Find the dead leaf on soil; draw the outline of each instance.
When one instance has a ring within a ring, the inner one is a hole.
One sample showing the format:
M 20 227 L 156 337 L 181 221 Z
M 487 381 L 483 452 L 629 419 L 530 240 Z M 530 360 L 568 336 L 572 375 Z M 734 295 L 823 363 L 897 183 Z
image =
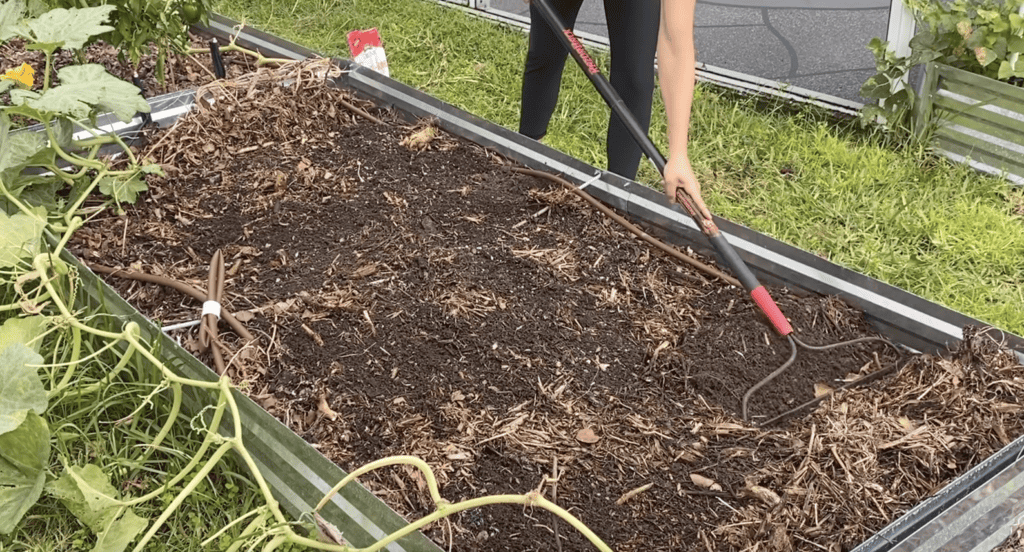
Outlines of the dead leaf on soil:
M 711 428 L 714 435 L 726 435 L 735 432 L 742 432 L 759 431 L 755 428 L 746 427 L 740 424 L 728 422 L 723 422 L 708 426 Z
M 813 387 L 814 395 L 815 398 L 819 398 L 823 396 L 827 395 L 833 392 L 834 390 L 833 388 L 825 384 L 821 383 L 815 383 Z
M 320 395 L 318 403 L 318 410 L 322 413 L 328 418 L 332 421 L 336 421 L 339 416 L 336 412 L 332 410 L 328 404 L 324 395 Z
M 437 135 L 437 128 L 432 125 L 428 125 L 421 129 L 412 133 L 401 141 L 401 145 L 415 151 L 421 151 L 427 148 Z
M 293 298 L 288 300 L 278 302 L 273 305 L 273 311 L 277 314 L 283 314 L 287 313 L 291 311 L 296 308 L 297 298 Z
M 241 246 L 238 250 L 237 256 L 243 255 L 247 256 L 258 257 L 262 255 L 262 251 L 255 247 L 249 246 Z
M 461 450 L 454 445 L 450 444 L 444 449 L 446 454 L 446 458 L 450 460 L 472 460 L 472 454 L 466 451 Z
M 420 492 L 426 491 L 428 488 L 427 483 L 422 473 L 417 469 L 411 466 L 405 466 L 405 470 L 407 474 L 415 483 L 417 487 Z
M 255 401 L 266 410 L 268 411 L 276 405 L 278 401 L 275 397 L 269 394 L 263 395 L 255 395 L 251 397 Z
M 690 477 L 691 481 L 697 486 L 706 489 L 714 491 L 721 491 L 724 489 L 717 482 L 702 475 L 691 472 Z
M 256 315 L 250 311 L 240 311 L 235 313 L 234 312 L 234 317 L 240 322 L 247 322 L 252 320 Z
M 576 436 L 577 440 L 583 443 L 588 444 L 592 444 L 597 443 L 600 439 L 591 428 L 584 428 L 579 431 Z
M 378 271 L 378 266 L 374 263 L 369 263 L 371 264 L 364 265 L 355 270 L 350 276 L 350 279 L 360 279 L 374 274 Z
M 315 520 L 318 530 L 318 535 L 321 542 L 331 543 L 346 546 L 347 543 L 342 536 L 342 533 L 332 524 L 323 519 L 318 513 L 314 514 Z
M 761 500 L 770 506 L 777 506 L 781 501 L 781 497 L 776 493 L 768 488 L 752 484 L 748 484 L 744 490 L 748 495 Z

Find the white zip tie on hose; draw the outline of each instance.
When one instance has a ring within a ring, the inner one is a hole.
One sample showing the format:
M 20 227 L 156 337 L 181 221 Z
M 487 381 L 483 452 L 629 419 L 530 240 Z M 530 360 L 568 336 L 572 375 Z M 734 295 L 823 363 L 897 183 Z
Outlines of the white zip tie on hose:
M 215 316 L 219 320 L 221 317 L 221 305 L 218 301 L 208 300 L 203 303 L 203 307 L 202 311 L 201 318 L 205 318 L 206 315 L 211 314 Z

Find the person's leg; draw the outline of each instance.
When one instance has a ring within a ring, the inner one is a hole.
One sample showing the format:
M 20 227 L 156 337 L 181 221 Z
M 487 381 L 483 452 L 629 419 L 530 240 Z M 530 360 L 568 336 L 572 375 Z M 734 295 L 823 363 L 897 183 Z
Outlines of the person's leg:
M 531 4 L 531 24 L 529 36 L 529 47 L 526 61 L 522 88 L 521 103 L 520 133 L 538 140 L 545 135 L 550 118 L 556 106 L 559 93 L 561 77 L 567 53 L 536 8 Z M 548 0 L 565 24 L 573 26 L 583 0 Z
M 654 59 L 656 53 L 660 19 L 660 0 L 603 0 L 608 24 L 611 54 L 610 82 L 643 129 L 647 130 L 650 123 L 655 74 Z M 635 178 L 642 152 L 639 146 L 616 115 L 612 113 L 607 136 L 608 170 L 630 179 Z

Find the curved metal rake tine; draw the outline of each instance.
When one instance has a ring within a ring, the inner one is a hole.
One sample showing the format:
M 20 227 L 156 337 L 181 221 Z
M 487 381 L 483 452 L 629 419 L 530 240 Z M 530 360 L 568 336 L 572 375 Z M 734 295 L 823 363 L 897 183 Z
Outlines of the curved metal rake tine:
M 749 400 L 756 391 L 767 384 L 788 369 L 794 362 L 796 358 L 798 346 L 813 351 L 823 351 L 854 344 L 871 341 L 879 341 L 887 344 L 898 350 L 889 340 L 879 337 L 864 337 L 842 342 L 826 345 L 817 346 L 808 344 L 800 340 L 792 334 L 785 335 L 789 340 L 792 350 L 791 355 L 787 361 L 780 367 L 749 389 L 745 394 L 742 401 L 742 416 L 744 421 L 749 421 L 748 414 L 748 406 Z
M 751 396 L 759 389 L 781 374 L 793 364 L 797 355 L 797 340 L 790 334 L 786 336 L 791 346 L 791 354 L 788 360 L 780 367 L 749 389 L 742 398 L 742 415 L 744 421 L 748 421 L 748 403 Z

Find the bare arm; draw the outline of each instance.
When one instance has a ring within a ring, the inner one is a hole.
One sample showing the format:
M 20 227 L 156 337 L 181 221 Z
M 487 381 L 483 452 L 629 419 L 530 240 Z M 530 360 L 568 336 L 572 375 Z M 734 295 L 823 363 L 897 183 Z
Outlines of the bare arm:
M 690 116 L 696 77 L 696 65 L 693 31 L 696 0 L 662 0 L 661 18 L 658 47 L 659 80 L 668 118 L 669 158 L 665 173 L 665 189 L 670 201 L 675 201 L 675 190 L 681 187 L 695 202 L 705 218 L 710 219 L 711 215 L 703 201 L 699 184 L 691 166 L 688 154 L 688 145 Z

